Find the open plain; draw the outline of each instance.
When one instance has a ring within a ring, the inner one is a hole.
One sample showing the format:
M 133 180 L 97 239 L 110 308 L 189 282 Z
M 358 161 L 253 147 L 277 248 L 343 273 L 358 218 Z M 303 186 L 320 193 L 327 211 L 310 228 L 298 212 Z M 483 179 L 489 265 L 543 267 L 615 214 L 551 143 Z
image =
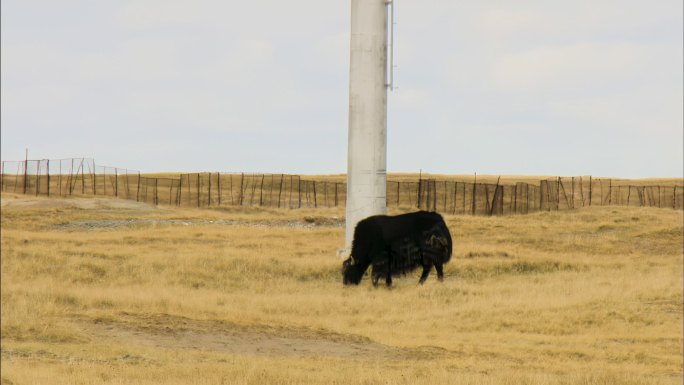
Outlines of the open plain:
M 418 273 L 394 280 L 394 288 L 373 287 L 366 277 L 358 287 L 344 287 L 341 282 L 341 260 L 335 256 L 344 239 L 344 209 L 293 210 L 234 207 L 199 210 L 160 207 L 109 198 L 45 198 L 2 194 L 2 384 L 564 384 L 681 384 L 683 377 L 683 212 L 656 208 L 596 207 L 504 217 L 444 216 L 454 239 L 454 256 L 445 269 L 445 282 L 438 282 L 433 272 L 424 286 L 417 285 Z

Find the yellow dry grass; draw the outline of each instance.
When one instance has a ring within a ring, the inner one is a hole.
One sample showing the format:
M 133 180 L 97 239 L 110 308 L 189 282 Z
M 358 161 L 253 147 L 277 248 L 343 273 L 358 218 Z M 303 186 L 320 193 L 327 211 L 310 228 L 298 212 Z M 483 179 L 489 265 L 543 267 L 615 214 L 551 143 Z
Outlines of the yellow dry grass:
M 358 287 L 343 287 L 335 250 L 343 244 L 342 210 L 291 210 L 240 208 L 201 210 L 160 208 L 114 199 L 49 199 L 2 195 L 2 384 L 533 384 L 678 384 L 682 383 L 683 243 L 682 212 L 665 209 L 600 207 L 508 217 L 446 216 L 455 241 L 454 258 L 446 267 L 443 284 L 431 276 L 423 287 L 416 285 L 419 273 L 395 280 L 394 289 L 373 288 L 366 277 Z

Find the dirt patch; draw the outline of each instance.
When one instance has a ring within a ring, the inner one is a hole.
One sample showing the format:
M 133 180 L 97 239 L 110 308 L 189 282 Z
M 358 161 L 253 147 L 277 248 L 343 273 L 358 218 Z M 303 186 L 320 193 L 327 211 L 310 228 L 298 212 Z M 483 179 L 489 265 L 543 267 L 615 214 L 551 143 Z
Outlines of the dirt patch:
M 160 225 L 182 226 L 235 225 L 259 228 L 272 227 L 300 228 L 331 227 L 342 227 L 344 224 L 344 220 L 321 222 L 309 222 L 305 220 L 256 220 L 252 221 L 238 220 L 225 220 L 221 219 L 217 220 L 195 219 L 158 219 L 132 218 L 130 219 L 98 220 L 81 220 L 58 224 L 54 226 L 55 229 L 70 230 L 85 230 L 112 229 L 124 227 L 147 226 L 154 227 Z
M 195 320 L 182 317 L 167 315 L 142 316 L 126 314 L 116 320 L 108 319 L 80 320 L 79 322 L 92 338 L 110 338 L 126 344 L 133 344 L 163 348 L 222 352 L 241 355 L 299 357 L 333 357 L 349 359 L 377 360 L 408 359 L 433 359 L 449 354 L 446 350 L 437 347 L 401 348 L 392 347 L 377 343 L 361 336 L 345 335 L 323 330 L 318 330 L 260 326 L 246 327 L 223 321 L 207 320 Z
M 228 226 L 234 225 L 261 228 L 272 228 L 276 227 L 293 228 L 340 227 L 345 226 L 345 219 L 336 217 L 308 216 L 297 218 L 252 220 L 238 219 L 169 218 L 175 211 L 168 209 L 161 209 L 146 203 L 108 197 L 42 197 L 3 193 L 0 202 L 3 209 L 39 209 L 50 209 L 103 211 L 109 215 L 115 212 L 131 216 L 119 219 L 98 219 L 76 220 L 60 223 L 51 227 L 57 230 L 102 230 L 132 227 L 181 226 L 205 226 L 209 225 Z M 168 218 L 144 218 L 139 214 L 151 214 L 149 213 L 165 214 Z M 249 209 L 249 206 L 235 206 Z
M 156 208 L 145 203 L 122 199 L 117 199 L 109 197 L 66 197 L 62 198 L 56 197 L 40 197 L 25 195 L 3 194 L 0 202 L 1 208 L 19 208 L 52 209 L 60 208 L 63 209 L 73 208 L 80 209 L 124 209 L 140 211 L 154 211 Z

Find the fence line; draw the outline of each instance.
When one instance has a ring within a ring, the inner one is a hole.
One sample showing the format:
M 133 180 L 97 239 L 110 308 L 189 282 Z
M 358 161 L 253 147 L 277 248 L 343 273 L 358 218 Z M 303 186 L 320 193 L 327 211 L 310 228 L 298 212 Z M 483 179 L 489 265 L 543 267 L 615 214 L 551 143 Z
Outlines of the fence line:
M 91 158 L 74 158 L 50 160 L 3 161 L 0 165 L 0 191 L 49 196 L 89 195 L 118 197 L 152 204 L 188 207 L 257 206 L 294 209 L 303 208 L 341 207 L 345 206 L 347 189 L 344 182 L 310 180 L 297 175 L 283 174 L 211 173 L 181 173 L 178 178 L 144 176 L 138 171 L 106 166 L 97 166 Z M 389 207 L 414 208 L 451 214 L 490 215 L 526 214 L 531 212 L 565 210 L 591 206 L 622 206 L 682 209 L 684 202 L 684 187 L 673 186 L 614 185 L 612 180 L 581 177 L 561 177 L 541 180 L 538 185 L 521 182 L 510 184 L 456 181 L 420 178 L 416 181 L 387 181 L 387 203 Z

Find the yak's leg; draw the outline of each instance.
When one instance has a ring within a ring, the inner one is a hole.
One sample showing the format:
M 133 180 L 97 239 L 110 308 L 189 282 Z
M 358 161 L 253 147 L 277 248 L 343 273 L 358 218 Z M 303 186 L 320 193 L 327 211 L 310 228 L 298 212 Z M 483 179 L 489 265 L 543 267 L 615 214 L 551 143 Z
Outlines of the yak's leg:
M 443 281 L 444 277 L 443 269 L 443 265 L 441 264 L 435 264 L 435 267 L 437 272 L 437 276 L 439 281 Z
M 377 286 L 379 278 L 379 276 L 377 275 L 372 275 L 372 282 L 373 286 Z
M 419 283 L 420 284 L 422 285 L 426 280 L 430 272 L 432 267 L 432 263 L 428 263 L 423 265 L 423 271 L 420 278 Z
M 387 247 L 386 251 L 387 255 L 387 262 L 388 264 L 387 269 L 386 286 L 391 288 L 392 284 L 392 271 L 393 257 L 391 249 L 391 247 Z
M 375 272 L 375 268 L 373 268 L 373 270 L 371 272 L 372 282 L 373 286 L 377 286 L 380 277 L 380 273 L 379 272 Z

